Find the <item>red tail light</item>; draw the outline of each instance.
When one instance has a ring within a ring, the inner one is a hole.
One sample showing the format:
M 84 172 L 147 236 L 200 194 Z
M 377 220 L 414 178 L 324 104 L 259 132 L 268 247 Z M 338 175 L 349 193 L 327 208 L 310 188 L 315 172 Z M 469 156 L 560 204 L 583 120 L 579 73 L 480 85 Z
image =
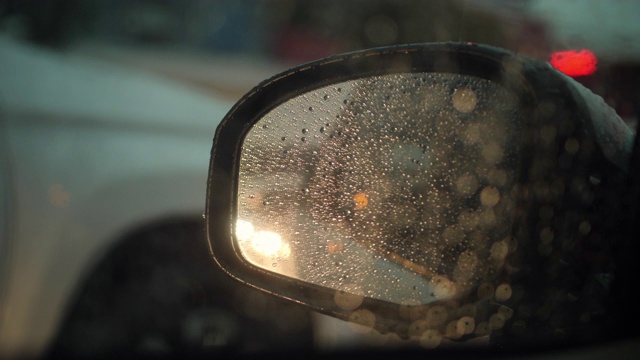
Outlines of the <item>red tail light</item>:
M 553 67 L 567 75 L 573 77 L 591 75 L 597 70 L 597 59 L 594 53 L 588 50 L 569 50 L 567 51 L 561 51 L 551 54 L 550 62 Z

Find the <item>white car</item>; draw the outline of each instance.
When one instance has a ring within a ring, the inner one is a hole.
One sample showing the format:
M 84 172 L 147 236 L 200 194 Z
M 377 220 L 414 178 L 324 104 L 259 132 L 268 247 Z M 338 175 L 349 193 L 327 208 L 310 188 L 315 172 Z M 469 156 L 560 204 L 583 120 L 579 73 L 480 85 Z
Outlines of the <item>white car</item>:
M 232 104 L 174 82 L 123 67 L 32 46 L 7 37 L 0 37 L 0 320 L 0 358 L 39 357 L 52 352 L 56 355 L 92 355 L 126 348 L 165 351 L 181 346 L 225 346 L 233 343 L 247 320 L 258 322 L 245 327 L 256 327 L 269 319 L 265 309 L 276 302 L 238 287 L 214 269 L 203 236 L 202 226 L 209 156 L 215 129 Z M 291 330 L 290 322 L 287 329 L 273 330 L 273 326 L 244 346 L 257 348 Z M 297 332 L 308 329 L 303 322 Z

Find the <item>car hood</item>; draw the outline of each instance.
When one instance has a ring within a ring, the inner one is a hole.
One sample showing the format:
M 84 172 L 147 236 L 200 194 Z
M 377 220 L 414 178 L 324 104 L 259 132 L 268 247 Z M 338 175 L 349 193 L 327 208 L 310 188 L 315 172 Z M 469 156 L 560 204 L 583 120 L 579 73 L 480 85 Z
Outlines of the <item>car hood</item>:
M 219 122 L 231 107 L 232 103 L 179 83 L 158 76 L 100 61 L 76 56 L 64 52 L 35 47 L 0 34 L 0 81 L 0 114 L 19 114 L 18 119 L 35 118 L 44 121 L 51 119 L 81 122 L 85 124 L 100 123 L 117 126 L 176 128 L 200 132 L 205 131 L 212 137 Z

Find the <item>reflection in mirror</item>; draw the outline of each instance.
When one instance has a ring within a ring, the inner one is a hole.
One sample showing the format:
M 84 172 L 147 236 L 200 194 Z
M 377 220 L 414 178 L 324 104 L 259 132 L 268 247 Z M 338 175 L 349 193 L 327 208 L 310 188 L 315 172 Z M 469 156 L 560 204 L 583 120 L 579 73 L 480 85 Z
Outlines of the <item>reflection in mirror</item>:
M 489 292 L 488 296 L 506 298 L 512 293 L 509 284 L 500 282 L 496 275 L 517 243 L 510 235 L 514 210 L 515 165 L 518 157 L 518 144 L 514 140 L 521 121 L 516 97 L 500 86 L 480 78 L 455 74 L 425 73 L 421 74 L 396 74 L 355 80 L 315 90 L 281 104 L 254 125 L 244 141 L 241 153 L 235 240 L 242 256 L 256 267 L 336 290 L 336 303 L 346 310 L 357 308 L 364 296 L 401 304 L 426 304 L 449 299 L 470 291 Z

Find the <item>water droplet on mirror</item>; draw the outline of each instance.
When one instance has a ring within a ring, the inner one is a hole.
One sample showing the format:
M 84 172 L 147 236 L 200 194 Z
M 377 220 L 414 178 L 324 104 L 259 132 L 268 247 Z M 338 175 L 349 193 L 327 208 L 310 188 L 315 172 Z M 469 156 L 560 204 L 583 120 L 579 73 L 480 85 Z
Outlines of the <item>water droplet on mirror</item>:
M 438 347 L 441 343 L 442 337 L 439 331 L 431 329 L 432 330 L 427 330 L 421 335 L 420 340 L 420 346 L 428 349 L 432 349 Z
M 495 260 L 504 260 L 509 252 L 509 245 L 504 241 L 497 241 L 492 244 L 490 251 L 491 257 L 491 258 Z
M 455 90 L 452 96 L 451 100 L 454 108 L 460 112 L 464 113 L 468 113 L 472 111 L 476 108 L 477 102 L 477 97 L 474 91 L 469 88 L 463 87 Z
M 446 321 L 448 314 L 447 308 L 441 305 L 437 305 L 430 308 L 427 312 L 426 316 L 426 320 L 431 328 L 432 327 L 442 325 Z
M 456 332 L 460 335 L 465 335 L 473 333 L 473 332 L 475 328 L 475 319 L 472 317 L 467 316 L 460 318 L 456 323 Z
M 512 295 L 512 289 L 510 285 L 505 283 L 503 283 L 496 288 L 495 295 L 495 299 L 498 301 L 506 301 L 510 299 Z
M 580 144 L 578 140 L 574 138 L 570 138 L 566 140 L 565 145 L 565 151 L 570 154 L 572 154 L 572 155 L 577 153 L 580 147 Z
M 579 233 L 582 235 L 586 235 L 591 232 L 591 225 L 588 221 L 584 220 L 579 225 Z
M 491 328 L 488 322 L 484 321 L 486 322 L 480 322 L 476 327 L 475 331 L 475 335 L 480 337 L 490 335 L 491 331 Z
M 447 325 L 445 331 L 446 337 L 450 339 L 459 339 L 463 334 L 458 333 L 458 321 L 456 320 L 451 320 Z
M 489 323 L 490 327 L 492 330 L 496 329 L 501 329 L 504 325 L 506 321 L 505 317 L 503 314 L 497 313 L 490 316 Z
M 483 206 L 488 207 L 492 207 L 498 204 L 500 200 L 500 192 L 496 187 L 492 186 L 487 186 L 481 191 L 480 196 L 480 200 Z
M 363 303 L 364 299 L 363 293 L 359 286 L 355 285 L 346 285 L 345 288 L 349 290 L 345 291 L 340 290 L 336 291 L 334 297 L 334 301 L 338 307 L 344 310 L 354 310 L 360 306 Z
M 408 334 L 411 337 L 420 337 L 425 331 L 429 329 L 429 326 L 426 320 L 416 320 L 409 325 Z
M 350 323 L 355 324 L 362 327 L 362 328 L 355 327 L 351 327 L 354 331 L 363 333 L 367 333 L 375 326 L 376 318 L 375 314 L 369 310 L 365 309 L 361 309 L 354 311 L 349 315 L 348 320 Z

